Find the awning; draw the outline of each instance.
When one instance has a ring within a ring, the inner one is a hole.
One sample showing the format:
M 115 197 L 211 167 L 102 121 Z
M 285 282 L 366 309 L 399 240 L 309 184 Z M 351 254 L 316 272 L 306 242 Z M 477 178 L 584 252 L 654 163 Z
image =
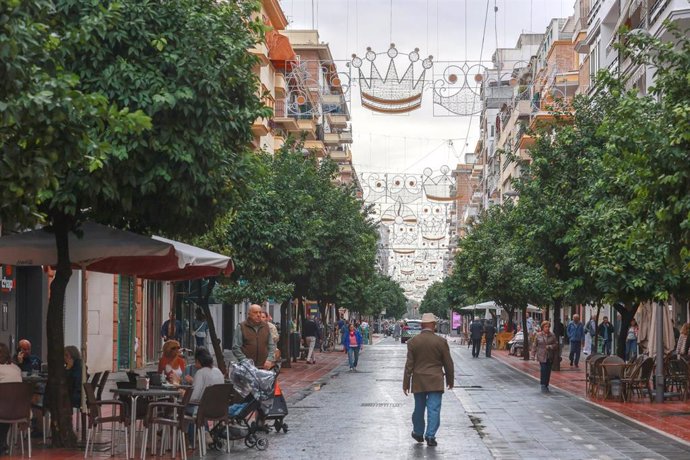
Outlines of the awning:
M 296 54 L 290 43 L 289 38 L 281 34 L 274 30 L 270 30 L 266 34 L 265 42 L 268 49 L 268 56 L 275 68 L 282 69 L 286 68 L 287 62 L 296 61 Z

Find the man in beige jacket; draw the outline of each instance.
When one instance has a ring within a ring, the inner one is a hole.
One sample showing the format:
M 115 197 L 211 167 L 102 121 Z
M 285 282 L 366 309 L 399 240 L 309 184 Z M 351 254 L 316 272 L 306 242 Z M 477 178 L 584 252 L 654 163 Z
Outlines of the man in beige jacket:
M 435 436 L 440 424 L 440 413 L 444 388 L 444 373 L 445 375 L 445 385 L 448 389 L 452 389 L 454 384 L 454 367 L 447 341 L 443 338 L 435 334 L 437 319 L 432 313 L 424 313 L 421 320 L 422 332 L 407 342 L 408 350 L 403 382 L 403 391 L 406 396 L 411 388 L 415 401 L 415 408 L 412 415 L 413 429 L 411 436 L 418 442 L 426 441 L 428 446 L 432 447 L 438 445 Z M 427 413 L 426 432 L 425 429 L 425 409 Z

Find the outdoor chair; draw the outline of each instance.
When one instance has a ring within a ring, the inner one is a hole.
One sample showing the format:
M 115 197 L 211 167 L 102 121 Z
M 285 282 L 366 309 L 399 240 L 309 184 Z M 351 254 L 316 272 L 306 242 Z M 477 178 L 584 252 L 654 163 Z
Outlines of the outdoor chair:
M 594 397 L 596 392 L 599 376 L 601 372 L 601 368 L 600 363 L 605 359 L 605 355 L 591 355 L 586 362 L 585 369 L 586 367 L 586 389 L 587 393 L 590 397 Z
M 12 425 L 10 433 L 10 456 L 12 456 L 17 432 L 18 433 L 21 446 L 22 455 L 24 455 L 23 432 L 25 429 L 28 447 L 28 457 L 31 458 L 31 403 L 33 395 L 33 387 L 31 383 L 14 382 L 10 383 L 0 383 L 0 423 L 4 423 Z
M 96 389 L 98 385 L 99 385 L 102 373 L 103 372 L 95 372 L 90 382 Z
M 666 378 L 668 387 L 676 390 L 680 395 L 680 396 L 684 402 L 687 398 L 688 390 L 688 367 L 685 361 L 678 359 L 674 359 L 669 361 L 668 373 Z
M 100 427 L 104 424 L 111 423 L 111 455 L 114 455 L 115 423 L 121 423 L 124 429 L 125 443 L 125 456 L 129 459 L 128 436 L 128 425 L 129 421 L 126 415 L 125 406 L 123 402 L 118 400 L 105 400 L 97 401 L 92 383 L 84 383 L 83 387 L 85 392 L 88 410 L 86 447 L 84 457 L 87 458 L 89 451 L 89 443 L 91 446 L 91 453 L 93 456 L 93 448 L 95 441 L 95 433 L 95 429 Z M 109 415 L 104 415 L 101 408 L 110 406 L 111 412 Z
M 102 401 L 102 395 L 104 391 L 110 373 L 111 372 L 107 370 L 102 373 L 102 374 L 100 379 L 94 389 L 95 389 L 96 393 L 96 400 L 100 401 L 101 399 Z
M 180 403 L 168 402 L 153 402 L 148 405 L 147 414 L 143 422 L 144 428 L 143 439 L 141 449 L 141 459 L 145 460 L 149 432 L 152 432 L 150 453 L 155 456 L 156 444 L 156 427 L 169 428 L 163 432 L 159 455 L 163 454 L 166 443 L 166 432 L 171 431 L 172 447 L 172 457 L 176 458 L 176 450 L 178 443 L 184 460 L 187 460 L 185 436 L 187 426 L 194 421 L 191 416 L 187 416 L 185 411 L 189 404 L 193 390 L 190 388 L 185 391 Z
M 653 396 L 652 393 L 650 383 L 651 376 L 654 369 L 654 358 L 645 358 L 643 361 L 635 370 L 631 371 L 630 377 L 624 377 L 622 380 L 623 387 L 625 394 L 624 398 L 626 399 L 637 391 L 638 396 L 642 396 L 643 391 L 647 391 L 651 402 Z
M 205 432 L 206 425 L 208 421 L 212 421 L 230 423 L 228 412 L 229 403 L 234 391 L 232 384 L 219 384 L 207 387 L 204 391 L 195 417 L 196 439 L 198 439 L 199 451 L 201 456 L 206 455 Z M 226 452 L 229 453 L 230 443 L 229 434 L 229 430 L 226 429 Z

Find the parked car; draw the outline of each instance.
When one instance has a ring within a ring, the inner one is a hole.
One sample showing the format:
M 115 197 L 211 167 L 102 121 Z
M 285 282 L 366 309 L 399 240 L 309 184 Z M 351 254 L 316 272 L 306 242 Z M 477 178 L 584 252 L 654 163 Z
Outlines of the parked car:
M 401 337 L 401 343 L 404 343 L 411 338 L 421 333 L 422 328 L 421 327 L 421 320 L 415 320 L 411 319 L 409 320 L 405 320 L 402 328 Z

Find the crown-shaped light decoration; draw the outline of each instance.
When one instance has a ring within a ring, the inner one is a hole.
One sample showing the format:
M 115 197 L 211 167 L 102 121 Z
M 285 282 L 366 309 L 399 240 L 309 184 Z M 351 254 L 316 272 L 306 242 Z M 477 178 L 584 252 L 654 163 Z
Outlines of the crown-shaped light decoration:
M 399 56 L 406 56 L 395 48 L 395 44 L 391 44 L 387 52 L 376 54 L 369 46 L 363 59 L 354 54 L 352 56 L 351 65 L 358 70 L 362 105 L 370 110 L 386 114 L 406 113 L 418 109 L 421 105 L 426 73 L 433 65 L 433 56 L 429 56 L 420 62 L 419 48 L 406 55 L 409 61 L 409 65 L 401 77 L 394 61 Z M 384 55 L 389 58 L 387 70 L 383 78 L 375 63 L 376 57 Z M 417 77 L 415 77 L 415 66 L 422 68 L 417 71 Z

